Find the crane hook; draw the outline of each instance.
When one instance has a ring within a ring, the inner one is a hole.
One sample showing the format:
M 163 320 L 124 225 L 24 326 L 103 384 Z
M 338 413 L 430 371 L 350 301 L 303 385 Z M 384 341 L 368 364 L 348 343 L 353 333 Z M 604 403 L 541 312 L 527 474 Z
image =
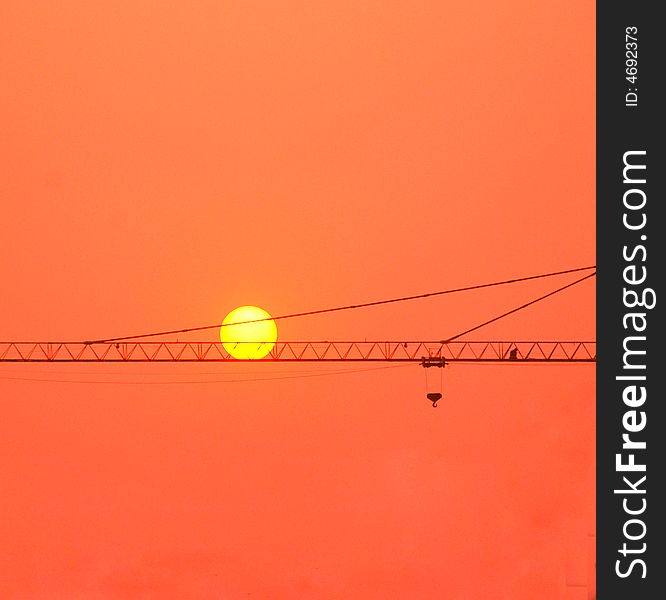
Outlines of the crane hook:
M 430 352 L 428 357 L 422 357 L 421 364 L 427 370 L 425 374 L 426 394 L 427 399 L 432 402 L 433 409 L 437 407 L 437 403 L 442 397 L 442 379 L 443 367 L 445 366 L 446 362 L 443 356 Z M 439 368 L 439 391 L 436 392 L 428 390 L 433 388 L 428 385 L 428 380 L 433 378 L 429 376 L 429 367 L 435 367 Z

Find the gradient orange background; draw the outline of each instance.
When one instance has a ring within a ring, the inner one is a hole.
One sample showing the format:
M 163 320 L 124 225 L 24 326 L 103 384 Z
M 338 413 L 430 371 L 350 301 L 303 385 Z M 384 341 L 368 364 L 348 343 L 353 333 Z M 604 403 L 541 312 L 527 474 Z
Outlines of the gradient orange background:
M 230 309 L 250 302 L 278 314 L 419 293 L 594 263 L 594 3 L 354 1 L 25 2 L 0 4 L 0 147 L 1 249 L 0 339 L 87 339 L 219 322 Z M 375 371 L 266 381 L 189 384 L 77 384 L 24 381 L 15 378 L 142 382 L 318 375 L 334 367 L 323 365 L 0 365 L 0 597 L 16 599 L 312 598 L 483 599 L 586 598 L 594 530 L 594 367 L 452 366 L 444 370 L 444 399 L 435 411 L 425 398 L 423 368 L 412 366 Z M 560 279 L 280 323 L 280 339 L 442 339 L 572 280 Z M 589 282 L 480 331 L 472 339 L 594 339 L 594 283 Z

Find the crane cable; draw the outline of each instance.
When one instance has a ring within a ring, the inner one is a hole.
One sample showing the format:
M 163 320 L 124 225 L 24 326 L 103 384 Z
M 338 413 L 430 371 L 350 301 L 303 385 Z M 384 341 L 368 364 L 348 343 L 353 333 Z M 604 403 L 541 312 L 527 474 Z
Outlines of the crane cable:
M 222 384 L 228 383 L 251 382 L 274 381 L 292 379 L 299 379 L 360 373 L 364 373 L 389 369 L 397 369 L 416 366 L 413 364 L 403 364 L 398 365 L 338 370 L 305 374 L 293 374 L 264 377 L 249 377 L 226 379 L 182 380 L 153 381 L 131 380 L 118 381 L 112 380 L 95 380 L 61 379 L 9 376 L 0 375 L 0 380 L 55 383 L 72 384 L 88 384 L 127 385 L 143 385 Z
M 448 343 L 470 333 L 510 315 L 526 308 L 534 304 L 576 285 L 596 275 L 596 271 L 573 282 L 556 289 L 548 293 L 510 310 L 488 320 L 480 324 L 465 330 L 442 341 L 442 343 Z
M 448 294 L 510 284 L 595 269 L 596 265 L 570 269 L 499 281 L 415 295 L 351 305 L 302 312 L 225 324 L 223 323 L 164 331 L 108 338 L 83 342 L 87 344 L 117 342 L 143 338 L 199 331 L 218 328 L 225 326 L 259 322 L 270 320 L 274 321 L 354 309 L 407 301 Z M 468 331 L 454 336 L 459 337 Z

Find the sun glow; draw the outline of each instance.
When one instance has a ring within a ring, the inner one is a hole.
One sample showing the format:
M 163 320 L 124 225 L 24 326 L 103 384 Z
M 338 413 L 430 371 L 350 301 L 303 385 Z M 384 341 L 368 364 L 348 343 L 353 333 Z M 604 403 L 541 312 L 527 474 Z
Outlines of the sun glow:
M 233 310 L 224 318 L 222 327 L 220 329 L 220 338 L 226 351 L 234 358 L 243 360 L 264 358 L 273 348 L 277 339 L 277 326 L 269 313 L 257 306 L 242 306 Z M 244 321 L 255 321 L 249 323 Z

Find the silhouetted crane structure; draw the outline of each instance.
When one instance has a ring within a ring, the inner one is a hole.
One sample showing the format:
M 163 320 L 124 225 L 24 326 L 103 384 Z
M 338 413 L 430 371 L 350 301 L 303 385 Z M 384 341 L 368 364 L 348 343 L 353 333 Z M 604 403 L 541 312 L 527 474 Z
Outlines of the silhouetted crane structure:
M 507 363 L 517 364 L 594 363 L 596 359 L 596 341 L 464 341 L 459 339 L 479 329 L 564 291 L 596 275 L 595 266 L 590 266 L 417 295 L 284 315 L 242 322 L 249 323 L 270 319 L 279 320 L 374 306 L 508 284 L 577 272 L 591 271 L 580 278 L 443 340 L 431 341 L 323 341 L 231 342 L 231 349 L 240 344 L 268 345 L 272 348 L 264 358 L 237 359 L 229 351 L 229 342 L 209 341 L 145 341 L 145 338 L 154 338 L 224 327 L 224 323 L 88 341 L 0 341 L 0 363 L 205 363 L 262 362 L 282 363 L 303 362 L 366 362 L 418 363 L 426 369 L 443 367 L 449 363 Z M 441 392 L 428 392 L 427 396 L 434 406 L 441 397 Z
M 528 363 L 592 362 L 596 361 L 596 342 L 572 341 L 329 341 L 277 342 L 267 356 L 261 359 L 239 359 L 232 357 L 221 342 L 50 342 L 0 342 L 0 362 L 82 363 L 101 362 L 129 363 L 210 362 L 415 362 L 427 367 L 443 367 L 446 363 L 473 362 L 498 363 L 512 361 Z

